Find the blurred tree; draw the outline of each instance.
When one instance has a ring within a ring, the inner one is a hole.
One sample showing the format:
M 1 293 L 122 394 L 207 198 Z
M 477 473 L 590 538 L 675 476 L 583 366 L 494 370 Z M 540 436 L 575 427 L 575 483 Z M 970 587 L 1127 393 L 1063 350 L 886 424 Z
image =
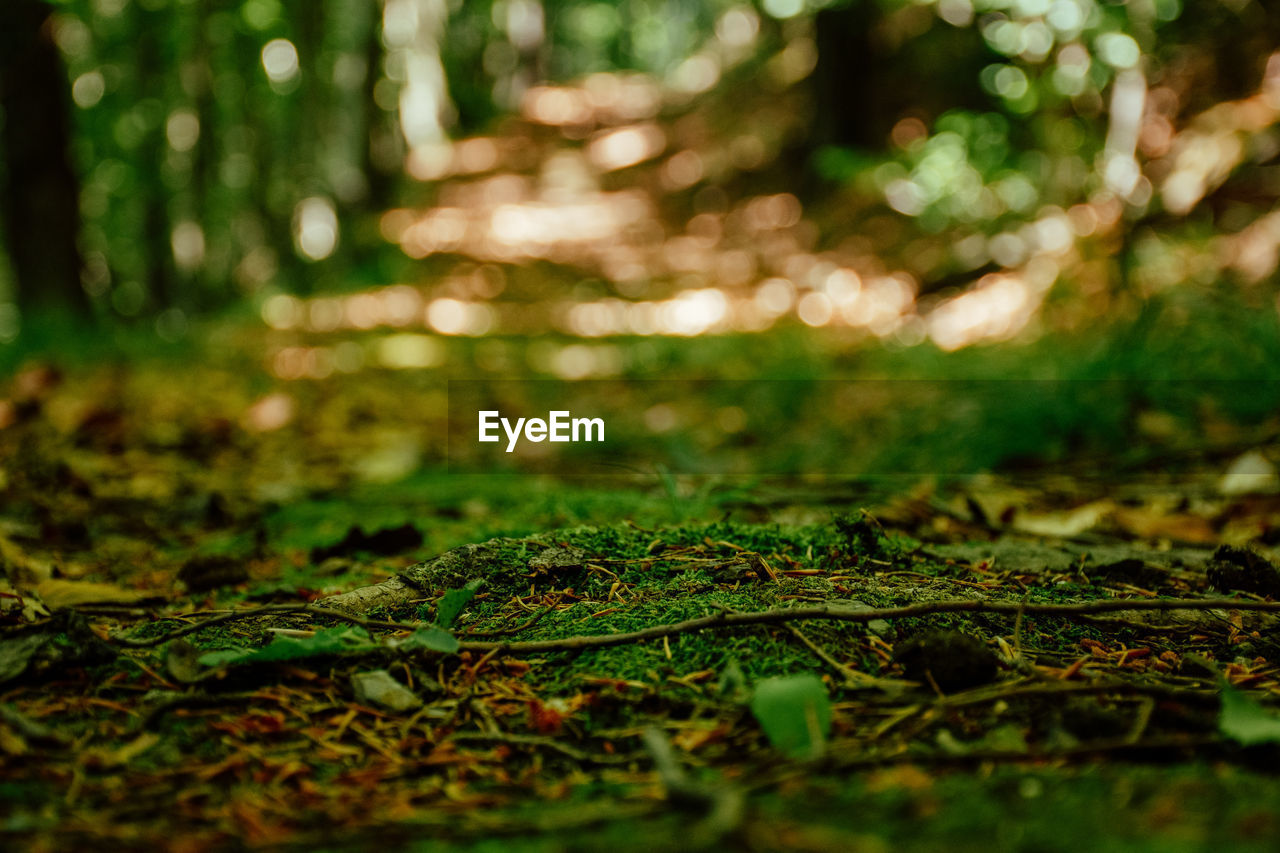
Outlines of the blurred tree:
M 978 81 L 982 67 L 999 57 L 969 30 L 948 26 L 938 20 L 931 5 L 912 4 L 888 10 L 875 2 L 848 2 L 821 9 L 814 18 L 818 59 L 812 80 L 818 105 L 811 141 L 816 145 L 842 145 L 873 151 L 886 148 L 893 125 L 907 116 L 929 123 L 950 109 L 982 109 L 990 104 Z
M 122 316 L 209 307 L 264 290 L 308 291 L 386 279 L 394 266 L 371 215 L 431 196 L 431 185 L 404 179 L 405 163 L 421 178 L 450 151 L 450 138 L 502 130 L 532 84 L 578 80 L 598 71 L 637 71 L 686 98 L 669 99 L 661 119 L 688 130 L 690 113 L 710 118 L 699 145 L 726 147 L 745 130 L 746 95 L 763 90 L 790 114 L 814 115 L 806 145 L 791 137 L 780 160 L 705 176 L 731 195 L 756 193 L 769 183 L 794 190 L 801 157 L 824 179 L 804 198 L 839 210 L 824 246 L 856 232 L 884 265 L 909 271 L 920 288 L 948 299 L 986 272 L 1022 268 L 1066 227 L 1065 256 L 1050 259 L 1064 277 L 1088 266 L 1098 293 L 1122 287 L 1128 265 L 1169 253 L 1168 235 L 1189 225 L 1187 241 L 1240 232 L 1275 206 L 1273 185 L 1262 170 L 1277 157 L 1276 132 L 1246 127 L 1219 110 L 1200 132 L 1212 145 L 1177 138 L 1207 110 L 1253 93 L 1280 34 L 1280 20 L 1259 0 L 1193 6 L 1178 0 L 699 0 L 310 0 L 0 0 L 0 81 L 5 115 L 5 239 L 27 304 L 94 305 Z M 707 88 L 680 89 L 686 71 L 711 67 Z M 1203 192 L 1170 207 L 1167 189 L 1191 186 L 1203 178 Z M 1208 150 L 1221 161 L 1192 170 Z M 82 185 L 68 164 L 68 133 Z
M 68 82 L 49 24 L 52 10 L 43 0 L 6 0 L 0 7 L 0 105 L 3 109 L 3 142 L 7 177 L 3 201 L 6 239 L 23 311 L 57 309 L 86 315 L 89 305 L 81 281 L 81 259 L 77 239 L 79 224 L 78 182 L 69 159 L 70 132 Z

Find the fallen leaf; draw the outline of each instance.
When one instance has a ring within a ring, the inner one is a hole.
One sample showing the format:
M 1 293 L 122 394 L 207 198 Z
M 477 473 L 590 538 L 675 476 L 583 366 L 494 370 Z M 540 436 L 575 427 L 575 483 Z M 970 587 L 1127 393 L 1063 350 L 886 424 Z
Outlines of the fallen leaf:
M 1116 505 L 1110 500 L 1104 498 L 1067 511 L 1034 515 L 1017 515 L 1012 526 L 1017 530 L 1035 535 L 1062 538 L 1068 538 L 1077 536 L 1093 528 L 1111 513 Z
M 194 645 L 181 637 L 169 643 L 166 653 L 166 668 L 169 674 L 178 682 L 184 684 L 190 684 L 198 681 L 201 673 L 201 668 L 198 661 L 199 651 Z
M 381 669 L 354 674 L 351 679 L 352 688 L 357 701 L 400 712 L 416 708 L 422 705 L 422 699 L 396 680 L 385 670 Z
M 816 758 L 823 752 L 832 717 L 830 701 L 825 687 L 820 679 L 812 674 L 770 678 L 760 682 L 755 688 L 750 707 L 772 745 L 781 752 L 796 758 Z
M 484 582 L 483 579 L 473 579 L 461 588 L 449 590 L 445 593 L 437 607 L 436 624 L 441 628 L 446 629 L 450 628 Z
M 1280 490 L 1280 476 L 1275 465 L 1259 451 L 1253 450 L 1243 454 L 1234 460 L 1216 485 L 1220 494 L 1230 496 L 1273 493 Z
M 54 635 L 50 633 L 30 633 L 0 641 L 0 684 L 3 684 L 25 672 L 32 658 Z
M 0 613 L 9 619 L 16 618 L 19 623 L 29 623 L 50 616 L 49 611 L 35 592 L 30 592 L 24 595 L 18 592 L 8 580 L 0 577 Z
M 728 733 L 728 727 L 723 724 L 713 724 L 683 730 L 675 734 L 672 738 L 672 743 L 683 751 L 691 753 L 706 745 L 723 739 Z
M 451 633 L 436 626 L 428 626 L 416 630 L 405 639 L 388 641 L 388 645 L 409 650 L 421 649 L 449 654 L 456 653 L 460 647 L 458 641 Z
M 1206 518 L 1186 513 L 1167 514 L 1140 507 L 1117 507 L 1112 517 L 1120 528 L 1139 538 L 1148 540 L 1163 539 L 1196 544 L 1209 544 L 1217 541 L 1218 537 L 1211 523 Z
M 1219 731 L 1226 737 L 1246 746 L 1264 743 L 1280 743 L 1280 718 L 1266 710 L 1260 705 L 1240 691 L 1224 683 L 1221 694 L 1221 708 L 1219 718 Z
M 0 535 L 0 565 L 4 565 L 4 573 L 13 581 L 19 583 L 35 583 L 49 579 L 53 573 L 53 566 L 47 561 L 31 556 L 8 537 Z
M 37 584 L 35 588 L 40 597 L 51 610 L 85 604 L 132 604 L 158 597 L 152 593 L 134 590 L 107 583 L 60 579 L 48 579 Z
M 230 649 L 208 652 L 200 656 L 198 662 L 206 666 L 217 666 L 264 663 L 277 663 L 314 657 L 339 654 L 355 650 L 372 648 L 368 633 L 362 629 L 339 627 L 319 630 L 310 636 L 299 638 L 277 635 L 270 644 L 256 649 Z

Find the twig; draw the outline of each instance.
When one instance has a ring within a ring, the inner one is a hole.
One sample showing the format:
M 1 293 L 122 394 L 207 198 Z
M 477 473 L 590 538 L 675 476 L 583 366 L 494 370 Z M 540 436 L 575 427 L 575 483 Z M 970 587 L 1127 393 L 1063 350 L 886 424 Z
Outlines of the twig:
M 752 612 L 722 612 L 681 622 L 653 626 L 635 631 L 601 635 L 583 635 L 566 638 L 520 642 L 486 641 L 462 641 L 459 650 L 483 652 L 532 653 L 618 646 L 707 629 L 762 624 L 781 624 L 799 620 L 810 619 L 865 623 L 881 619 L 907 618 L 946 613 L 988 613 L 1075 617 L 1120 611 L 1225 610 L 1280 612 L 1280 602 L 1239 599 L 1112 599 L 1064 604 L 953 599 L 883 608 L 856 609 L 830 606 L 783 608 Z M 423 624 L 368 619 L 337 610 L 302 604 L 298 605 L 271 605 L 224 614 L 156 637 L 140 640 L 113 636 L 112 642 L 135 648 L 148 648 L 212 626 L 255 617 L 286 614 L 304 614 L 335 619 L 368 628 L 413 631 Z
M 1127 629 L 1152 634 L 1182 634 L 1205 630 L 1207 626 L 1203 625 L 1172 625 L 1150 624 L 1114 617 L 1095 617 L 1083 615 L 1079 619 L 1089 624 L 1108 629 Z
M 689 829 L 686 848 L 692 850 L 718 848 L 724 838 L 739 829 L 745 816 L 745 792 L 734 784 L 726 783 L 714 787 L 692 780 L 679 764 L 668 739 L 660 729 L 650 727 L 643 733 L 643 740 L 655 765 L 655 769 L 670 801 L 675 804 L 697 808 L 704 812 L 703 817 Z
M 233 692 L 227 693 L 198 694 L 194 693 L 180 694 L 160 701 L 148 710 L 136 727 L 140 731 L 154 728 L 161 718 L 173 710 L 184 709 L 216 708 L 231 705 L 237 705 L 259 701 L 273 701 L 273 697 L 257 692 Z M 281 700 L 275 699 L 277 703 Z
M 424 623 L 409 623 L 368 619 L 340 611 L 307 604 L 292 605 L 268 605 L 256 608 L 235 611 L 212 617 L 199 623 L 191 624 L 159 636 L 145 639 L 136 639 L 119 636 L 110 638 L 111 642 L 133 648 L 150 648 L 207 628 L 236 621 L 274 615 L 293 614 L 305 614 L 336 619 L 366 628 L 376 628 L 411 631 L 423 627 Z
M 488 630 L 471 630 L 463 632 L 456 632 L 457 636 L 501 636 L 517 634 L 533 626 L 547 615 L 554 611 L 555 607 L 548 607 L 543 609 L 522 624 L 511 628 Z
M 39 722 L 32 720 L 8 704 L 0 704 L 0 721 L 17 730 L 20 734 L 29 739 L 44 741 L 62 747 L 69 747 L 72 743 L 65 735 Z
M 1015 626 L 1014 631 L 1014 642 L 1015 660 L 1022 660 L 1023 656 L 1022 641 L 1022 632 L 1024 615 L 1026 611 L 1025 608 L 1029 595 L 1029 591 L 1024 595 L 1016 612 Z
M 873 687 L 889 690 L 894 686 L 902 686 L 904 682 L 896 682 L 880 679 L 849 667 L 841 663 L 832 655 L 812 640 L 795 626 L 788 623 L 784 625 L 791 634 L 819 658 L 838 673 L 844 680 L 846 687 L 857 689 Z
M 68 608 L 81 614 L 122 618 L 127 617 L 141 618 L 156 615 L 153 609 L 122 605 L 86 604 L 73 604 Z
M 1082 695 L 1113 693 L 1127 693 L 1216 705 L 1219 700 L 1218 690 L 1202 690 L 1158 684 L 1134 683 L 1112 680 L 1086 683 L 1054 682 L 1016 682 L 1007 686 L 999 685 L 951 695 L 939 700 L 935 704 L 939 706 L 954 707 L 1020 698 L 1051 697 L 1066 695 Z
M 496 732 L 460 733 L 452 735 L 448 740 L 456 743 L 479 742 L 504 743 L 513 745 L 530 746 L 555 751 L 575 761 L 603 765 L 618 765 L 629 764 L 642 758 L 643 754 L 613 755 L 601 755 L 587 752 L 560 742 L 554 738 Z
M 997 613 L 1068 617 L 1120 611 L 1233 609 L 1249 611 L 1280 612 L 1280 602 L 1257 601 L 1241 599 L 1150 599 L 1128 600 L 1114 599 L 1064 604 L 954 599 L 875 609 L 856 609 L 829 606 L 773 609 L 755 612 L 719 613 L 675 623 L 653 626 L 635 631 L 601 635 L 585 635 L 566 638 L 521 642 L 498 642 L 468 641 L 460 644 L 462 650 L 487 652 L 496 649 L 509 653 L 532 653 L 618 646 L 708 629 L 761 624 L 777 624 L 806 619 L 815 619 L 864 623 L 881 619 L 906 618 L 945 613 Z
M 853 683 L 856 677 L 854 670 L 841 663 L 824 649 L 809 638 L 794 625 L 786 624 L 785 626 L 794 637 L 798 640 L 816 656 L 839 674 L 846 682 Z
M 1147 729 L 1156 706 L 1155 700 L 1149 696 L 1142 696 L 1140 702 L 1136 716 L 1126 737 L 1129 741 L 1137 743 L 1145 733 Z

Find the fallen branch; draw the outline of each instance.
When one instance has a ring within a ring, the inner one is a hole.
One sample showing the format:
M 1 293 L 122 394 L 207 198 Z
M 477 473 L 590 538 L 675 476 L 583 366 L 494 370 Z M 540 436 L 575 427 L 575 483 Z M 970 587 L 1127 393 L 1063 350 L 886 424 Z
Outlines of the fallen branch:
M 423 592 L 397 575 L 382 582 L 321 599 L 327 608 L 354 614 L 359 613 L 367 613 L 379 608 L 386 609 L 395 609 L 405 605 L 422 596 Z
M 516 547 L 554 554 L 546 564 L 557 566 L 580 565 L 586 555 L 577 549 L 552 547 L 533 538 L 520 539 L 496 538 L 480 543 L 462 545 L 401 570 L 398 574 L 382 582 L 324 598 L 318 602 L 324 607 L 354 614 L 368 613 L 375 609 L 393 610 L 422 598 L 424 594 L 432 591 L 457 588 L 472 580 L 491 576 L 498 572 L 511 571 L 509 552 Z M 528 568 L 536 571 L 539 566 L 539 555 L 535 555 L 526 561 Z
M 525 653 L 568 651 L 624 645 L 714 628 L 781 623 L 809 619 L 864 623 L 880 619 L 908 618 L 946 613 L 993 613 L 1071 617 L 1121 611 L 1226 610 L 1280 612 L 1280 602 L 1239 599 L 1147 599 L 1129 600 L 1113 599 L 1065 604 L 955 599 L 883 608 L 859 609 L 830 606 L 776 609 L 753 612 L 723 612 L 675 623 L 653 626 L 635 631 L 603 635 L 587 635 L 558 639 L 517 642 L 466 641 L 460 644 L 461 650 L 486 652 Z
M 1248 611 L 1280 613 L 1280 602 L 1225 598 L 1221 599 L 1115 599 L 1061 604 L 959 599 L 928 602 L 884 608 L 856 609 L 829 605 L 748 612 L 719 612 L 703 617 L 621 633 L 518 642 L 494 641 L 461 641 L 460 651 L 512 653 L 567 651 L 618 646 L 716 628 L 785 623 L 809 619 L 865 623 L 882 619 L 908 618 L 947 613 L 989 613 L 1013 615 L 1036 615 L 1069 618 L 1112 612 L 1155 611 Z M 135 648 L 154 647 L 187 634 L 232 621 L 282 614 L 305 614 L 336 619 L 364 627 L 412 631 L 426 624 L 369 619 L 309 603 L 297 605 L 271 605 L 222 614 L 150 639 L 112 638 L 113 642 Z
M 335 619 L 369 629 L 375 628 L 412 631 L 424 627 L 425 623 L 409 623 L 381 620 L 368 619 L 345 612 L 309 604 L 293 604 L 289 605 L 271 605 L 230 612 L 220 611 L 218 615 L 151 638 L 140 639 L 118 636 L 109 637 L 110 642 L 132 648 L 149 648 L 158 646 L 175 639 L 215 626 L 243 620 L 279 615 L 312 615 Z M 172 617 L 158 617 L 162 619 Z
M 518 634 L 531 627 L 555 609 L 552 607 L 548 607 L 541 610 L 531 618 L 522 624 L 510 628 L 490 630 L 475 630 L 459 632 L 455 632 L 458 637 L 479 636 L 500 636 Z

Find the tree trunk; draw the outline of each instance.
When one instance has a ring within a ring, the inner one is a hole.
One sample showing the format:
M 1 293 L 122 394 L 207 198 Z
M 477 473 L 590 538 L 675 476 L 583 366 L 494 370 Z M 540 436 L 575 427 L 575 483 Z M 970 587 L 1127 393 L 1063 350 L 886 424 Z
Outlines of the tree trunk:
M 815 17 L 815 38 L 819 58 L 810 82 L 815 100 L 815 121 L 811 142 L 814 148 L 832 145 L 875 151 L 884 150 L 894 124 L 910 114 L 928 123 L 950 109 L 986 110 L 992 107 L 991 99 L 982 92 L 978 79 L 982 67 L 997 58 L 984 43 L 976 28 L 956 27 L 937 21 L 930 5 L 908 5 L 891 11 L 869 0 L 821 9 Z
M 0 5 L 0 106 L 4 111 L 3 142 L 7 180 L 3 192 L 5 236 L 23 313 L 58 310 L 87 316 L 89 305 L 80 277 L 78 180 L 68 156 L 71 128 L 67 80 L 58 50 L 53 40 L 49 5 L 41 0 L 5 0 Z
M 156 311 L 175 305 L 178 301 L 176 273 L 170 237 L 172 226 L 169 210 L 171 192 L 160 173 L 168 147 L 165 126 L 162 121 L 148 130 L 138 150 L 137 159 L 139 179 L 137 190 L 142 196 L 144 209 L 141 239 L 145 260 L 145 281 L 147 297 L 144 309 Z M 172 68 L 174 63 L 164 56 L 166 33 L 162 26 L 162 13 L 135 8 L 134 26 L 136 35 L 137 84 L 140 96 L 166 102 L 165 82 L 167 68 Z

